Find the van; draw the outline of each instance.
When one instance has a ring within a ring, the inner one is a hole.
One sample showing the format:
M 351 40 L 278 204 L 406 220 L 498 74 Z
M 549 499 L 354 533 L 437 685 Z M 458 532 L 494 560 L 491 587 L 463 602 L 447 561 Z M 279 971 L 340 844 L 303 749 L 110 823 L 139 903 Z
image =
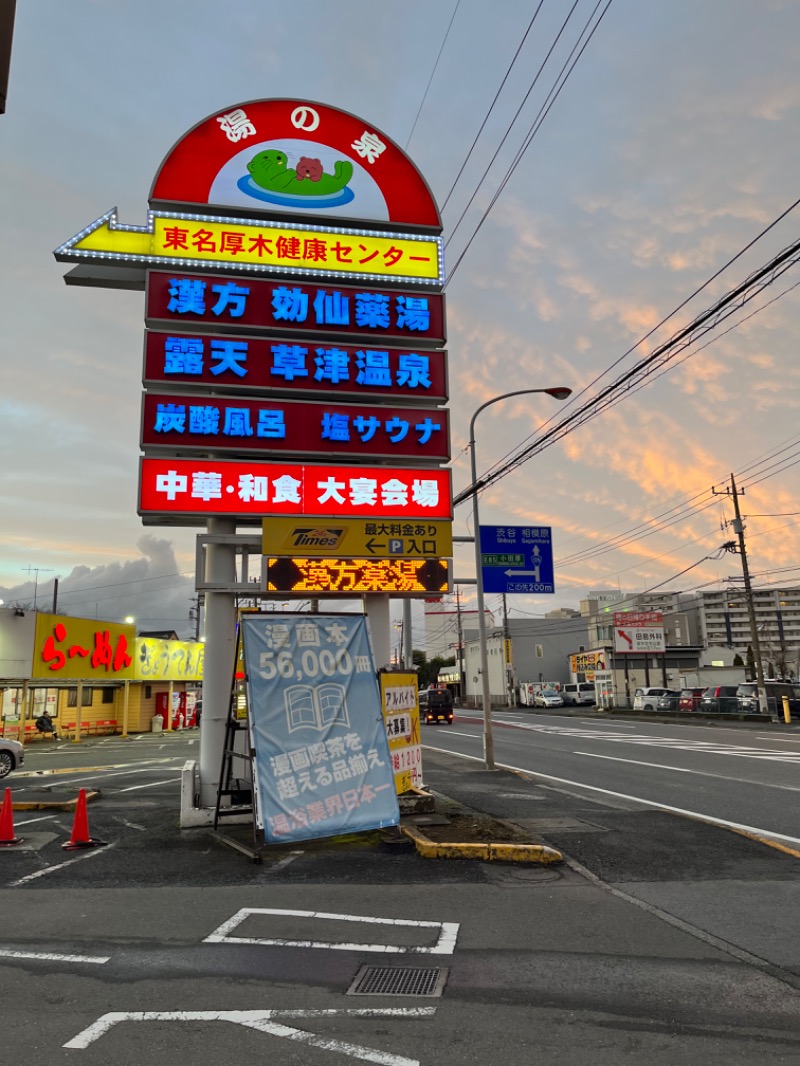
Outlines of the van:
M 585 682 L 581 683 L 568 683 L 564 685 L 561 691 L 561 695 L 565 705 L 593 705 L 595 702 L 595 689 L 593 683 Z
M 449 725 L 453 724 L 454 717 L 453 700 L 451 692 L 446 688 L 441 689 L 429 689 L 424 699 L 420 698 L 420 714 L 423 722 L 427 724 L 437 724 L 441 722 Z
M 640 711 L 656 711 L 659 697 L 670 694 L 672 690 L 665 687 L 646 687 L 636 689 L 634 695 L 633 710 Z
M 800 715 L 800 687 L 795 683 L 766 680 L 764 685 L 766 692 L 768 704 L 767 713 L 783 718 L 783 696 L 789 698 L 790 713 L 793 718 Z M 757 685 L 754 681 L 738 685 L 737 696 L 740 713 L 750 713 L 754 714 L 759 713 Z

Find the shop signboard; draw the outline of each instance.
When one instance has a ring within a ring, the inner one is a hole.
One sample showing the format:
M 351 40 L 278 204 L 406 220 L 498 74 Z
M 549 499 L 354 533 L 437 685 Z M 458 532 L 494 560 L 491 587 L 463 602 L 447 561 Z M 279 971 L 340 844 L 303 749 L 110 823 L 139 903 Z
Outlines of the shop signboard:
M 362 278 L 367 282 L 394 281 L 441 286 L 444 282 L 443 247 L 440 237 L 396 233 L 383 230 L 378 232 L 232 217 L 149 211 L 145 226 L 126 226 L 118 221 L 116 209 L 110 210 L 60 246 L 54 254 L 60 261 L 114 259 L 129 266 L 136 264 L 159 267 L 231 269 L 255 273 Z
M 134 671 L 134 680 L 149 681 L 202 681 L 203 675 L 205 645 L 201 642 L 195 642 L 137 637 L 135 642 Z
M 202 524 L 208 515 L 229 515 L 260 520 L 270 514 L 412 519 L 452 518 L 450 470 L 351 466 L 308 465 L 289 462 L 235 461 L 201 458 L 191 460 L 146 458 L 141 460 L 139 512 L 145 521 L 162 519 L 188 525 Z
M 614 649 L 617 654 L 638 654 L 664 653 L 666 648 L 663 621 L 663 613 L 659 611 L 641 612 L 614 612 Z
M 37 613 L 32 669 L 32 678 L 83 680 L 132 680 L 134 676 L 133 656 L 135 649 L 136 630 L 134 625 L 115 623 L 43 613 Z
M 400 598 L 450 592 L 451 588 L 449 560 L 430 559 L 273 558 L 264 556 L 264 587 L 267 592 L 307 597 L 311 595 L 337 595 L 348 598 L 373 593 L 384 593 Z
M 268 280 L 245 276 L 191 274 L 151 270 L 147 272 L 146 294 L 146 318 L 148 324 L 168 323 L 169 327 L 192 331 L 205 324 L 215 332 L 221 329 L 276 333 L 314 333 L 377 340 L 378 344 L 390 338 L 425 346 L 439 346 L 445 342 L 444 297 L 440 294 L 405 289 L 377 290 L 365 284 L 353 288 L 338 282 L 310 282 L 300 279 Z
M 583 675 L 583 679 L 588 682 L 593 681 L 596 671 L 601 671 L 606 669 L 607 653 L 603 650 L 576 653 L 570 656 L 570 672 L 574 680 L 578 679 L 578 674 Z
M 302 337 L 269 339 L 258 336 L 168 332 L 148 330 L 145 337 L 144 380 L 145 386 L 212 389 L 219 392 L 246 392 L 250 395 L 295 395 L 339 400 L 348 399 L 361 403 L 377 399 L 403 402 L 439 404 L 448 400 L 445 351 L 337 344 L 332 349 L 323 341 Z
M 314 457 L 374 458 L 440 462 L 448 460 L 450 439 L 448 413 L 445 409 L 362 406 L 331 401 L 312 403 L 292 400 L 188 395 L 145 392 L 143 400 L 141 443 L 144 450 L 192 452 L 286 454 Z
M 240 621 L 247 681 L 248 726 L 253 750 L 256 822 L 268 843 L 282 843 L 397 825 L 399 817 L 392 766 L 383 717 L 374 713 L 381 699 L 364 615 L 350 614 L 301 615 L 277 613 L 244 615 Z
M 453 556 L 452 522 L 435 520 L 398 522 L 339 518 L 316 521 L 312 518 L 288 518 L 275 516 L 263 520 L 262 550 L 265 555 L 282 556 L 346 557 L 383 558 L 403 557 L 410 558 L 436 558 Z
M 394 776 L 396 793 L 400 795 L 413 789 L 423 787 L 422 754 L 418 692 L 418 676 L 414 673 L 381 671 L 380 678 L 382 709 Z

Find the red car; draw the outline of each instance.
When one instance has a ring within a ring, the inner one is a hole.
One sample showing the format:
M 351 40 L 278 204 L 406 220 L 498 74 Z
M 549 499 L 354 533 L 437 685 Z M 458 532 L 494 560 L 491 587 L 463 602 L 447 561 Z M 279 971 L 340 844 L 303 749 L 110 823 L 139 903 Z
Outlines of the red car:
M 707 687 L 698 687 L 696 688 L 686 688 L 681 690 L 678 702 L 678 710 L 681 712 L 694 712 L 699 710 L 700 706 L 700 701 Z

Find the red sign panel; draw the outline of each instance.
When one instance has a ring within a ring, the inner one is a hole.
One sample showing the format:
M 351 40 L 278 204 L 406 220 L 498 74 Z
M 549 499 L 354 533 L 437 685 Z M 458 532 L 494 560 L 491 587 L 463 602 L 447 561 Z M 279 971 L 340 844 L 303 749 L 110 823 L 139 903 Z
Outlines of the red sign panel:
M 288 331 L 376 339 L 379 343 L 391 337 L 425 347 L 438 346 L 444 341 L 444 296 L 411 290 L 375 290 L 367 286 L 351 287 L 329 284 L 259 279 L 246 276 L 197 275 L 172 272 L 148 271 L 146 313 L 147 322 L 169 322 L 172 329 L 195 330 L 200 323 L 207 323 L 215 330 L 243 329 L 284 333 Z
M 139 512 L 144 518 L 183 516 L 189 525 L 201 524 L 209 514 L 258 518 L 270 515 L 304 515 L 367 518 L 452 518 L 450 469 L 420 469 L 288 463 L 252 461 L 229 461 L 205 458 L 191 460 L 145 458 L 141 460 Z
M 286 453 L 294 455 L 397 458 L 442 461 L 450 459 L 448 411 L 432 408 L 419 409 L 271 400 L 254 400 L 237 397 L 191 396 L 144 393 L 141 441 L 143 447 L 187 451 Z
M 266 99 L 237 104 L 203 120 L 181 138 L 162 163 L 150 193 L 151 202 L 220 205 L 254 211 L 334 219 L 342 217 L 440 229 L 439 211 L 424 179 L 406 154 L 385 134 L 356 116 L 326 105 L 294 99 Z
M 624 612 L 614 612 L 613 616 L 614 622 L 614 626 L 641 627 L 659 626 L 663 625 L 663 612 L 659 611 L 634 611 Z
M 196 335 L 147 331 L 145 343 L 144 384 L 169 384 L 182 388 L 199 385 L 221 390 L 245 390 L 249 393 L 314 393 L 337 398 L 352 397 L 364 402 L 376 398 L 406 399 L 415 402 L 443 402 L 447 400 L 446 353 L 442 351 L 397 349 L 337 345 L 333 348 L 304 338 L 271 340 L 252 336 Z

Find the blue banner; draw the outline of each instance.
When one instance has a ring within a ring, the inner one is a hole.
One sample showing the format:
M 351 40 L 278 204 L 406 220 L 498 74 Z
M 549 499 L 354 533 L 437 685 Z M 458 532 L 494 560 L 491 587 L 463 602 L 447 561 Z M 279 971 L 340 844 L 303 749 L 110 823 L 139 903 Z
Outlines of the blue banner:
M 282 843 L 384 827 L 400 822 L 392 766 L 383 719 L 381 698 L 364 615 L 351 614 L 270 614 L 244 615 L 240 620 L 247 685 L 249 731 L 255 755 L 254 774 L 257 823 L 270 843 Z

